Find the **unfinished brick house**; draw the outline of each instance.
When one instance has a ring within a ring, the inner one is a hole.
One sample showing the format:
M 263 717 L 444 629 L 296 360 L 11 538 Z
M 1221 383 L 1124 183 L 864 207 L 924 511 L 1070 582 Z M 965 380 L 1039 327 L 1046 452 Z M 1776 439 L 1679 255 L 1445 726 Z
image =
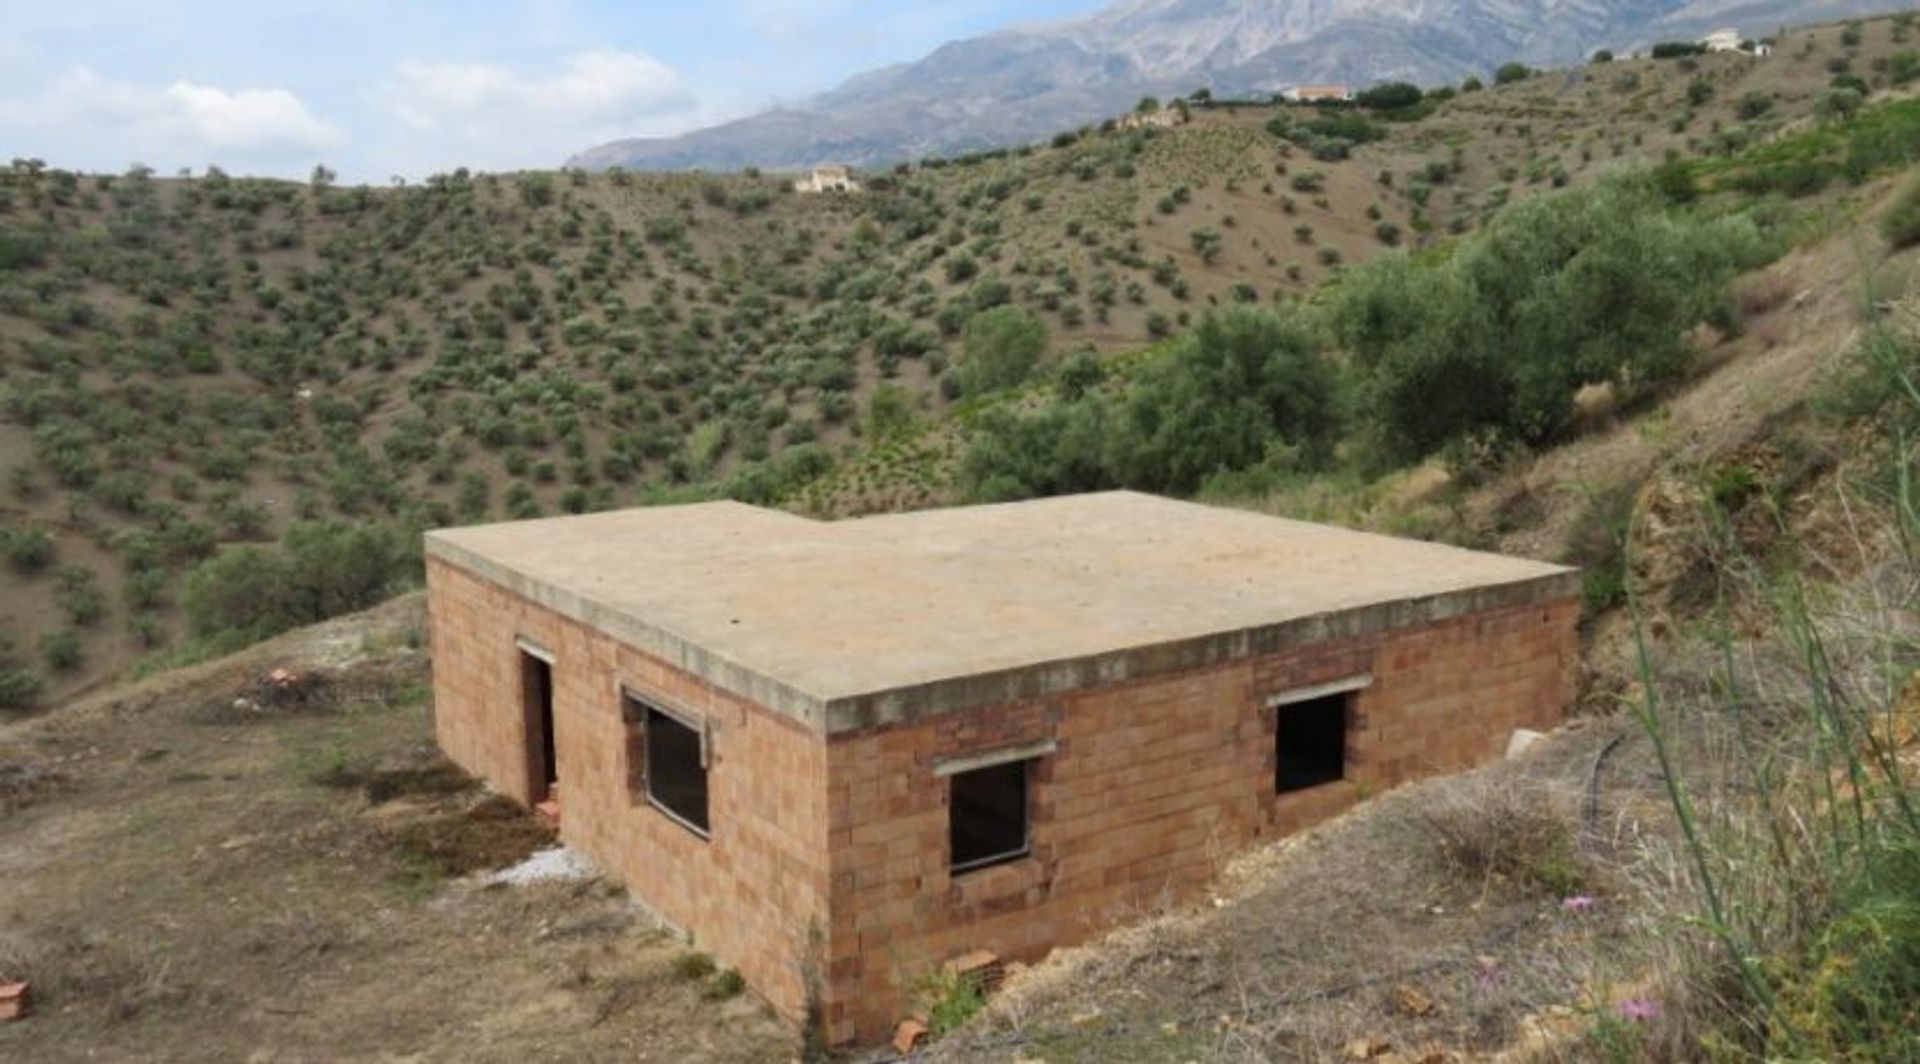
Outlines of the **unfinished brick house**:
M 834 1044 L 882 1041 L 908 1008 L 913 982 L 951 957 L 979 949 L 1026 961 L 1203 886 L 1224 854 L 1335 815 L 1365 794 L 1497 756 L 1514 729 L 1554 726 L 1573 693 L 1578 577 L 1565 568 L 1137 495 L 1118 493 L 826 523 L 727 502 L 438 531 L 426 540 L 437 734 L 448 755 L 503 793 L 531 804 L 559 794 L 561 836 L 794 1018 L 815 1021 Z

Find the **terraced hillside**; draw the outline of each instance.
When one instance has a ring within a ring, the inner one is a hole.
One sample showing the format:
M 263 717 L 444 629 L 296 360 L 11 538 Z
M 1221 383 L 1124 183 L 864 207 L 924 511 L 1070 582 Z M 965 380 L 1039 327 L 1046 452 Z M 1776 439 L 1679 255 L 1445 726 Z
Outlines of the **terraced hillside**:
M 408 188 L 338 188 L 323 170 L 307 185 L 203 175 L 79 175 L 19 160 L 0 182 L 0 514 L 0 703 L 53 700 L 142 662 L 176 659 L 373 600 L 408 577 L 418 528 L 720 493 L 834 514 L 944 501 L 980 367 L 1012 348 L 1035 347 L 1046 363 L 1124 363 L 1220 306 L 1289 302 L 1390 249 L 1444 246 L 1513 202 L 1635 164 L 1694 159 L 1704 187 L 1744 180 L 1755 147 L 1844 120 L 1868 100 L 1900 96 L 1920 68 L 1911 18 L 1789 32 L 1766 61 L 1738 54 L 1600 64 L 1433 96 L 1406 109 L 1333 111 L 1228 103 L 1186 107 L 1192 120 L 1166 128 L 1066 132 L 1047 145 L 871 174 L 857 196 L 800 196 L 772 175 L 448 174 Z M 1790 159 L 1765 180 L 1792 182 Z

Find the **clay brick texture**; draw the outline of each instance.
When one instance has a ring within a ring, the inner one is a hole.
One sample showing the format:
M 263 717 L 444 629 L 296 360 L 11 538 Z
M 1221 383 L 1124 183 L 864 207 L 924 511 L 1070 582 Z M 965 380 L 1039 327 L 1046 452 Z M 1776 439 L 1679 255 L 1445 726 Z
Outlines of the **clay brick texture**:
M 554 746 L 559 779 L 561 839 L 628 886 L 637 900 L 741 975 L 784 1014 L 802 1020 L 808 1000 L 809 957 L 818 955 L 827 920 L 828 862 L 824 741 L 797 725 L 432 557 L 427 568 L 437 738 L 447 755 L 501 793 L 524 802 L 529 797 L 528 734 L 518 641 L 525 640 L 552 654 Z M 621 687 L 704 724 L 709 736 L 710 838 L 702 838 L 636 794 Z
M 742 975 L 786 1016 L 816 1023 L 832 1044 L 882 1043 L 910 1008 L 913 983 L 945 961 L 978 948 L 1028 962 L 1157 907 L 1192 898 L 1237 850 L 1335 816 L 1365 795 L 1498 757 L 1514 728 L 1553 728 L 1573 696 L 1577 664 L 1577 599 L 1519 606 L 1014 704 L 964 708 L 874 729 L 828 736 L 739 698 L 433 557 L 427 566 L 439 742 L 452 758 L 506 795 L 528 799 L 530 741 L 516 640 L 528 640 L 553 654 L 554 735 L 565 841 L 627 884 L 637 898 Z M 1051 742 L 1028 767 L 1029 854 L 1014 861 L 960 874 L 950 872 L 947 762 Z M 701 838 L 634 794 L 633 750 L 621 712 L 621 686 L 701 722 L 708 736 L 711 838 Z M 1346 695 L 1344 778 L 1299 792 L 1276 794 L 1276 739 L 1290 709 L 1278 697 L 1327 684 L 1356 687 Z

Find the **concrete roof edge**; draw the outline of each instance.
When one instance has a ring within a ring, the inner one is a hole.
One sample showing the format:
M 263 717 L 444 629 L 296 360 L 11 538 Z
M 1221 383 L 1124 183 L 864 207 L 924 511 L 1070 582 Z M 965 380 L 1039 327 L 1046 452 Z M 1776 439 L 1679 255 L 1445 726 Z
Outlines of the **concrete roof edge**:
M 1541 575 L 1407 599 L 1382 602 L 1274 623 L 1074 658 L 1030 663 L 998 671 L 948 677 L 903 687 L 827 696 L 808 692 L 643 621 L 623 609 L 504 566 L 434 531 L 425 534 L 425 553 L 468 572 L 792 720 L 825 737 L 903 724 L 948 712 L 1033 699 L 1213 665 L 1325 641 L 1421 625 L 1460 616 L 1577 597 L 1582 586 L 1579 569 L 1543 565 Z
M 826 731 L 826 701 L 665 630 L 643 622 L 625 610 L 506 567 L 435 532 L 427 532 L 424 539 L 425 554 L 495 584 L 523 598 L 660 659 L 689 674 L 796 721 L 816 732 Z
M 1025 665 L 995 672 L 947 678 L 913 686 L 834 697 L 824 701 L 823 728 L 829 736 L 908 723 L 943 713 L 1044 697 L 1218 664 L 1326 641 L 1410 627 L 1482 612 L 1560 601 L 1581 595 L 1581 571 L 1558 566 L 1543 575 L 1409 599 L 1390 601 L 1254 627 L 1076 658 Z

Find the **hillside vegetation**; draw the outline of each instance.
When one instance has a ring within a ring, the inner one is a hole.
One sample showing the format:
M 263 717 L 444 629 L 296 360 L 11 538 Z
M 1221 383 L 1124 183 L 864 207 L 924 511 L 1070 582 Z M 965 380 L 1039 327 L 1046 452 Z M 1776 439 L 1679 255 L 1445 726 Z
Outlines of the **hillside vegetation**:
M 415 580 L 423 526 L 727 495 L 820 516 L 1125 486 L 1577 563 L 1586 571 L 1581 719 L 1522 758 L 1365 802 L 1346 818 L 1235 862 L 1213 896 L 1017 974 L 996 1000 L 929 979 L 935 1060 L 1920 1060 L 1920 681 L 1920 282 L 1920 34 L 1907 16 L 1788 33 L 1771 59 L 1690 54 L 1547 73 L 1516 68 L 1442 94 L 1388 86 L 1350 110 L 1207 102 L 1167 129 L 1070 131 L 1046 146 L 873 173 L 859 196 L 799 197 L 768 176 L 458 175 L 386 190 L 143 174 L 86 177 L 17 162 L 0 188 L 0 704 L 32 708 L 128 668 L 149 671 L 377 601 Z M 380 1052 L 445 1036 L 365 988 L 419 988 L 470 965 L 521 989 L 549 1026 L 507 1025 L 482 1056 L 524 1055 L 527 1038 L 572 1035 L 585 1055 L 652 1045 L 688 1057 L 764 1057 L 789 1041 L 737 986 L 581 890 L 530 899 L 457 890 L 458 875 L 523 855 L 535 829 L 429 757 L 412 607 L 405 604 L 0 727 L 0 823 L 20 845 L 24 931 L 0 937 L 0 961 L 36 980 L 67 1021 L 11 1033 L 83 1053 L 200 1043 L 237 1000 L 307 1020 L 246 1020 L 284 1043 Z M 259 705 L 261 672 L 281 660 L 342 686 L 310 703 Z M 87 932 L 106 911 L 129 935 L 180 939 L 161 952 L 106 949 Z M 186 839 L 214 890 L 161 891 Z M 464 975 L 447 1006 L 479 1025 L 500 1003 Z M 438 835 L 508 844 L 469 864 Z M 532 905 L 565 904 L 572 923 L 529 930 Z M 479 910 L 512 932 L 479 936 L 448 913 Z M 155 965 L 177 947 L 202 963 L 180 974 Z M 526 945 L 577 936 L 559 962 Z M 399 981 L 361 978 L 375 952 Z M 239 912 L 259 939 L 222 935 Z
M 1291 321 L 1291 305 L 1360 264 L 1408 248 L 1424 269 L 1511 204 L 1675 157 L 1687 194 L 1731 188 L 1834 197 L 1862 175 L 1829 165 L 1810 140 L 1851 145 L 1854 127 L 1880 122 L 1894 139 L 1912 126 L 1895 98 L 1915 72 L 1911 19 L 1791 32 L 1766 62 L 1736 54 L 1611 63 L 1565 72 L 1502 71 L 1499 83 L 1337 111 L 1202 100 L 1173 128 L 1065 132 L 1048 144 L 872 173 L 858 196 L 800 196 L 769 175 L 449 174 L 406 188 L 340 188 L 323 169 L 306 185 L 205 175 L 80 175 L 17 160 L 0 184 L 0 644 L 0 701 L 43 703 L 125 670 L 187 659 L 376 599 L 413 578 L 419 528 L 723 494 L 830 516 L 951 501 L 969 493 L 973 425 L 1007 419 L 1042 379 L 1119 404 L 1134 368 L 1145 373 L 1216 309 L 1281 307 L 1290 320 L 1259 335 L 1294 335 L 1331 364 L 1306 371 L 1332 405 L 1298 412 L 1321 426 L 1297 460 L 1309 466 L 1352 457 L 1354 367 L 1405 356 L 1337 353 L 1321 320 Z M 1155 457 L 1160 472 L 1101 476 L 1183 491 L 1269 447 L 1242 429 L 1231 453 Z M 1139 417 L 1172 417 L 1197 394 L 1125 400 Z M 1425 443 L 1382 441 L 1370 454 L 1407 459 Z M 1746 222 L 1772 241 L 1784 213 Z M 1528 440 L 1562 434 L 1561 410 Z

